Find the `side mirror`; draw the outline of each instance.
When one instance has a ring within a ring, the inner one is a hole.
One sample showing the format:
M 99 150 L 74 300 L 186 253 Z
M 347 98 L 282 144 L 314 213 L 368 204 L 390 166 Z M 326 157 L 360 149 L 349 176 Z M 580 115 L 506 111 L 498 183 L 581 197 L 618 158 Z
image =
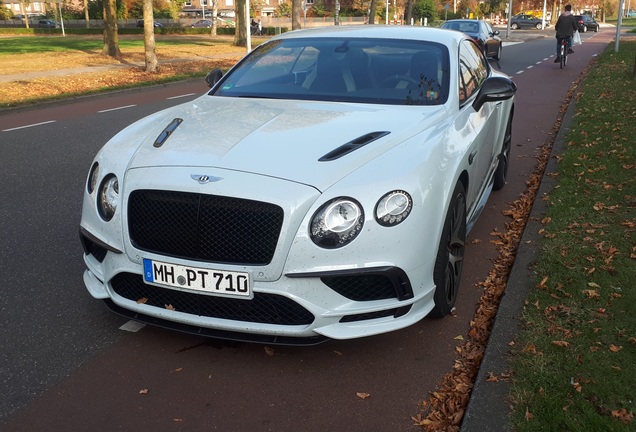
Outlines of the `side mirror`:
M 494 36 L 496 36 L 500 34 L 500 31 L 498 30 L 494 30 L 492 34 Z
M 501 101 L 512 98 L 516 92 L 517 88 L 516 84 L 511 79 L 503 77 L 489 77 L 483 84 L 472 105 L 475 111 L 479 111 L 486 102 Z
M 205 82 L 207 83 L 208 87 L 212 88 L 223 76 L 223 73 L 221 69 L 217 68 L 215 68 L 207 74 L 205 78 Z

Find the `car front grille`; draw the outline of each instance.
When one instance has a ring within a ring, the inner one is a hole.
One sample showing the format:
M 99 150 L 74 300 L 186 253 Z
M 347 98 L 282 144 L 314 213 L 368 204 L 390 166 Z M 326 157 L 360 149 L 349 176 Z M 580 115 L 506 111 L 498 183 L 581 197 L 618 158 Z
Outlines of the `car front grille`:
M 258 201 L 194 193 L 154 190 L 136 190 L 131 193 L 128 204 L 128 219 L 130 238 L 134 246 L 142 250 L 192 260 L 211 262 L 253 265 L 266 265 L 272 260 L 281 230 L 284 214 L 283 209 L 276 205 Z
M 146 305 L 164 309 L 168 307 L 180 312 L 201 316 L 240 321 L 269 324 L 284 325 L 310 325 L 314 320 L 314 315 L 294 301 L 282 296 L 263 293 L 254 293 L 253 299 L 235 299 L 173 290 L 145 284 L 141 275 L 129 273 L 120 273 L 111 280 L 111 286 L 118 295 L 132 301 L 142 301 Z

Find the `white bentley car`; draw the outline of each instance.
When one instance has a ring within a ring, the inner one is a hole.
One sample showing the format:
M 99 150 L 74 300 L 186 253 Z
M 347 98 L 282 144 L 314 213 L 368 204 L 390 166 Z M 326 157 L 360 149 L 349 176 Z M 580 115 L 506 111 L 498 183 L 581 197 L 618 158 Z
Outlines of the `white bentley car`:
M 83 280 L 92 297 L 103 299 L 112 310 L 134 320 L 206 336 L 275 344 L 312 344 L 328 339 L 348 339 L 388 332 L 414 324 L 426 316 L 443 317 L 451 311 L 457 297 L 466 237 L 493 189 L 504 187 L 509 162 L 515 84 L 506 76 L 492 69 L 478 46 L 464 34 L 455 31 L 405 26 L 388 27 L 364 25 L 302 30 L 279 35 L 258 47 L 224 75 L 218 69 L 207 76 L 210 92 L 188 103 L 158 112 L 127 127 L 108 142 L 97 155 L 87 177 L 80 231 L 86 267 Z

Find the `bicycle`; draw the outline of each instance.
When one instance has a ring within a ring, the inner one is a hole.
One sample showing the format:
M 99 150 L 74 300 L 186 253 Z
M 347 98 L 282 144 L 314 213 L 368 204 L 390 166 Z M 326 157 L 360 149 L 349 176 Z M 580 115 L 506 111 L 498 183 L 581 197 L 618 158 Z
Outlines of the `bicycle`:
M 562 69 L 566 67 L 567 63 L 567 55 L 569 46 L 568 43 L 568 38 L 562 38 L 560 42 L 560 69 Z

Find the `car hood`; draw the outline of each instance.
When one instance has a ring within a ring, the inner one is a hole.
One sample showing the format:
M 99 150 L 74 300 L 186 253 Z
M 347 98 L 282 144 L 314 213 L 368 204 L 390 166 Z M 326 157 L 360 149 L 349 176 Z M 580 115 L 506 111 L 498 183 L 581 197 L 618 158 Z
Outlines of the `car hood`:
M 203 96 L 189 103 L 165 110 L 144 120 L 144 135 L 132 134 L 128 137 L 142 141 L 129 164 L 129 169 L 161 166 L 216 167 L 284 179 L 308 185 L 323 190 L 346 175 L 416 134 L 446 118 L 445 106 L 398 106 L 286 100 L 229 98 L 212 96 Z M 171 123 L 176 126 L 161 144 L 156 141 Z M 138 131 L 139 125 L 130 128 Z

